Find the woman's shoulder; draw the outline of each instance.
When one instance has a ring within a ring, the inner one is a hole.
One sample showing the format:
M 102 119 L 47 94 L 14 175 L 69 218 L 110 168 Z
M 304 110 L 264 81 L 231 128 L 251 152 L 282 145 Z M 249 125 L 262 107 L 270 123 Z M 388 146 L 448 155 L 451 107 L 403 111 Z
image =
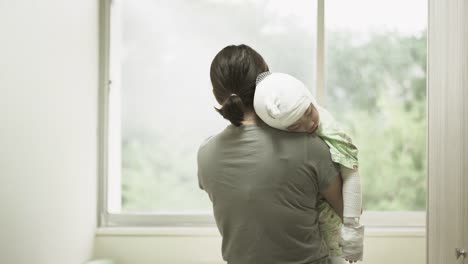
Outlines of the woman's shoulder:
M 309 156 L 313 156 L 313 157 L 321 159 L 325 159 L 330 158 L 330 149 L 329 147 L 321 136 L 315 135 L 307 135 L 307 149 Z
M 202 141 L 202 142 L 199 147 L 199 150 L 204 148 L 212 139 L 214 136 L 210 136 L 208 137 Z
M 205 138 L 200 145 L 199 148 L 198 152 L 200 153 L 202 150 L 207 149 L 215 145 L 216 145 L 216 140 L 217 142 L 219 138 L 224 136 L 227 132 L 228 134 L 231 126 L 228 126 L 219 132 L 213 135 L 211 135 Z

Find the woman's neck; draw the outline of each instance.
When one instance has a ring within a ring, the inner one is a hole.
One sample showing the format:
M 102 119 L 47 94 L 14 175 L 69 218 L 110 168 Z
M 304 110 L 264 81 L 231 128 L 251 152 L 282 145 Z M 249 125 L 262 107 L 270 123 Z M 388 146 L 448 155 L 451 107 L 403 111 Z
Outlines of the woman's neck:
M 253 112 L 248 112 L 244 113 L 244 120 L 242 122 L 243 125 L 257 124 L 258 120 L 257 122 L 258 117 L 255 112 L 251 111 Z

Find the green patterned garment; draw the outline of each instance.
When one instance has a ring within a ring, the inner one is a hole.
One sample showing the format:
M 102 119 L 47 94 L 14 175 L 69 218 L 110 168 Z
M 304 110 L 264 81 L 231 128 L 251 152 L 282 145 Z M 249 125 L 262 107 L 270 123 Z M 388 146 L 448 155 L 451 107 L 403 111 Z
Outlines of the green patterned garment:
M 317 208 L 319 213 L 319 229 L 321 236 L 323 240 L 326 244 L 329 251 L 329 255 L 332 257 L 336 257 L 341 256 L 342 250 L 340 244 L 340 232 L 342 223 L 340 218 L 333 209 L 330 205 L 323 197 L 319 197 Z
M 331 157 L 333 161 L 351 169 L 358 169 L 358 151 L 357 147 L 353 144 L 351 139 L 338 124 L 330 113 L 322 107 L 318 106 L 317 108 L 319 112 L 320 120 L 320 124 L 317 130 L 317 135 L 321 137 L 330 148 Z

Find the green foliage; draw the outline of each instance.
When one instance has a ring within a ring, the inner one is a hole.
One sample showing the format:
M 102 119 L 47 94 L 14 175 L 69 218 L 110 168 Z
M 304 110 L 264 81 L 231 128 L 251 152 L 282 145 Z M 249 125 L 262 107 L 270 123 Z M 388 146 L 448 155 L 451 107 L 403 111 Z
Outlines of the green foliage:
M 327 105 L 330 110 L 348 129 L 359 149 L 360 169 L 363 185 L 363 200 L 365 210 L 425 210 L 426 184 L 426 35 L 425 31 L 419 36 L 403 36 L 393 32 L 372 34 L 365 40 L 357 40 L 355 35 L 345 32 L 329 32 L 327 71 L 328 76 L 327 85 Z
M 150 133 L 130 133 L 124 137 L 122 144 L 122 208 L 126 211 L 173 211 L 174 209 L 185 212 L 192 211 L 206 211 L 209 207 L 209 203 L 205 193 L 200 190 L 196 181 L 196 150 L 188 149 L 183 139 L 178 141 L 174 140 L 182 138 L 176 137 L 165 136 L 154 131 Z

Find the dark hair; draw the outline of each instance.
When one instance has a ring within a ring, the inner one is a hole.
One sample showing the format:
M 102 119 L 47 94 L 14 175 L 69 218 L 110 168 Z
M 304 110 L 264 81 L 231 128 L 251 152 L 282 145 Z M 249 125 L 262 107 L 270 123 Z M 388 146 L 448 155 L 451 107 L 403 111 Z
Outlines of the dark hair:
M 246 45 L 232 45 L 224 48 L 216 55 L 212 62 L 210 70 L 210 77 L 213 88 L 213 92 L 217 102 L 221 105 L 220 109 L 215 108 L 222 116 L 236 126 L 240 126 L 244 118 L 244 114 L 249 111 L 253 111 L 253 101 L 257 76 L 261 73 L 269 70 L 267 65 L 262 56 L 250 47 Z

